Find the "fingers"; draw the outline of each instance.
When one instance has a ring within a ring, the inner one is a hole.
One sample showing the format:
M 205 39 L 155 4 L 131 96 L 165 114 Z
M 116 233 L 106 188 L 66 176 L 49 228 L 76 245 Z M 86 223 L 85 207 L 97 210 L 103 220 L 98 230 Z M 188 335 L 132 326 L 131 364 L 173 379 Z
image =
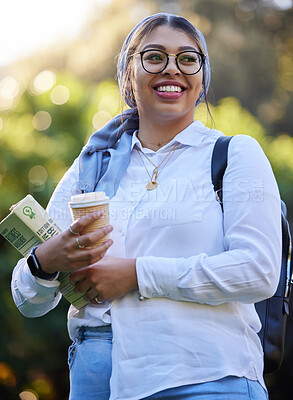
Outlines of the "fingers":
M 85 293 L 84 298 L 87 301 L 93 301 L 97 303 L 95 300 L 95 299 L 97 296 L 100 302 L 101 302 L 105 301 L 104 300 L 100 294 L 98 292 L 96 288 L 90 286 L 89 282 L 84 280 L 75 287 L 74 291 L 80 293 Z
M 103 211 L 96 211 L 98 212 L 93 212 L 86 215 L 80 218 L 69 227 L 69 231 L 71 235 L 75 235 L 81 233 L 88 225 L 92 223 L 96 220 L 101 218 L 103 215 Z
M 74 231 L 73 231 L 72 227 L 73 223 L 70 227 L 69 225 L 69 228 L 68 228 L 71 234 L 75 235 L 79 235 L 79 233 Z
M 74 265 L 73 269 L 83 268 L 92 264 L 102 259 L 109 248 L 114 242 L 110 239 L 107 240 L 106 236 L 114 229 L 111 225 L 101 228 L 97 229 L 96 231 L 81 235 L 75 236 L 77 235 L 70 234 L 71 236 L 69 248 L 70 252 L 69 256 L 71 261 Z M 95 244 L 104 239 L 105 241 L 98 245 Z
M 105 302 L 105 301 L 100 299 L 102 298 L 98 295 L 94 297 L 91 301 L 93 304 L 104 304 Z
M 87 302 L 88 300 L 90 301 L 94 304 L 101 304 L 105 301 L 102 297 L 97 291 L 96 289 L 92 288 L 90 288 L 85 295 L 84 298 Z
M 109 248 L 113 243 L 114 242 L 110 239 L 104 243 L 94 248 L 84 248 L 79 249 L 79 247 L 77 250 L 72 257 L 73 257 L 76 263 L 76 269 L 91 265 L 103 258 Z M 80 242 L 83 239 L 79 239 Z
M 91 284 L 88 280 L 84 279 L 82 279 L 82 280 L 78 282 L 74 288 L 74 292 L 79 293 L 84 293 L 90 290 L 91 288 Z M 89 299 L 94 298 L 97 293 L 97 291 L 95 291 L 94 295 L 93 293 L 91 298 L 90 296 L 87 300 L 91 300 Z
M 79 293 L 85 293 L 84 298 L 87 301 L 92 301 L 93 304 L 103 304 L 104 300 L 101 295 L 97 290 L 94 277 L 95 273 L 94 269 L 89 267 L 90 268 L 85 268 L 79 271 L 74 272 L 71 277 L 71 284 L 75 285 L 74 292 Z
M 68 261 L 70 266 L 69 270 L 74 271 L 73 273 L 81 272 L 87 267 L 101 260 L 105 255 L 110 246 L 113 244 L 113 241 L 110 239 L 104 243 L 100 245 L 95 248 L 79 248 L 75 244 L 75 251 L 72 251 L 68 256 Z M 77 282 L 82 278 L 78 277 L 78 278 L 73 281 Z
M 51 238 L 39 246 L 37 250 L 37 257 L 44 270 L 49 273 L 54 272 L 58 269 L 58 271 L 72 271 L 89 266 L 102 259 L 113 242 L 113 241 L 106 236 L 114 229 L 110 224 L 93 232 L 86 233 L 82 233 L 82 231 L 87 224 L 92 222 L 104 214 L 101 212 L 94 212 L 72 224 L 69 229 Z M 96 245 L 98 241 L 103 243 Z
M 77 244 L 78 248 L 82 249 L 86 246 L 82 245 L 79 241 L 79 238 L 77 237 L 75 240 Z
M 83 232 L 87 226 L 103 216 L 103 211 L 99 211 L 88 214 L 75 222 L 55 240 L 51 249 L 49 256 L 50 265 L 58 266 L 58 270 L 63 271 L 74 271 L 81 268 L 84 268 L 102 259 L 109 248 L 114 242 L 106 236 L 114 229 L 111 225 L 99 228 L 92 232 L 84 233 Z
M 113 229 L 112 225 L 108 225 L 106 226 L 98 229 L 93 232 L 88 233 L 74 238 L 74 246 L 79 248 L 86 247 L 91 247 L 96 244 L 95 243 L 99 241 L 109 234 Z

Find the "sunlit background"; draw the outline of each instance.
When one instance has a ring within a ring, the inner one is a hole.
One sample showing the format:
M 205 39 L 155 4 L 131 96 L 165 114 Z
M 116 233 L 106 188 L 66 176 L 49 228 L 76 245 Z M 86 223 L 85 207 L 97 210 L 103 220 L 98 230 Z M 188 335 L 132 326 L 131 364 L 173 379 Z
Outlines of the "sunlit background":
M 0 4 L 0 220 L 8 214 L 9 207 L 30 193 L 45 207 L 57 183 L 78 154 L 92 132 L 102 126 L 121 110 L 121 102 L 115 78 L 117 55 L 125 37 L 137 22 L 146 16 L 159 11 L 176 13 L 187 17 L 203 32 L 207 40 L 212 66 L 212 86 L 210 96 L 210 104 L 215 126 L 228 135 L 246 133 L 256 138 L 261 144 L 271 163 L 277 178 L 282 198 L 287 202 L 289 218 L 293 222 L 293 140 L 292 136 L 293 118 L 293 19 L 292 0 L 184 0 L 178 1 L 154 0 L 10 0 Z M 1 264 L 0 273 L 0 320 L 0 400 L 64 400 L 68 398 L 67 347 L 70 343 L 66 331 L 66 314 L 69 304 L 63 299 L 57 308 L 44 317 L 30 320 L 21 316 L 13 303 L 10 292 L 11 272 L 19 256 L 16 251 L 0 237 Z M 270 400 L 282 400 L 293 392 L 293 320 L 289 318 L 285 360 L 279 373 L 266 378 L 270 393 Z M 208 118 L 204 105 L 196 109 L 195 117 L 210 125 L 214 123 Z
M 78 35 L 82 26 L 96 7 L 100 8 L 108 4 L 110 0 L 40 0 L 11 0 L 0 3 L 0 65 L 5 65 L 24 57 L 61 39 L 71 41 L 75 39 Z

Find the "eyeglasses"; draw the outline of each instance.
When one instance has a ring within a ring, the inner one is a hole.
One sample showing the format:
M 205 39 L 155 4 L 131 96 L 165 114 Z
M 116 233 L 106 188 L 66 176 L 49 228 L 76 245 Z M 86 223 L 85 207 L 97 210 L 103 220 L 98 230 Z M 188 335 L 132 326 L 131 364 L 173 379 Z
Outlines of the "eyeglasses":
M 200 52 L 194 51 L 183 51 L 176 54 L 169 54 L 164 51 L 160 50 L 149 49 L 134 54 L 140 54 L 142 66 L 146 72 L 153 74 L 157 74 L 162 72 L 167 67 L 170 56 L 175 57 L 177 67 L 179 71 L 186 75 L 193 75 L 199 72 L 204 62 L 206 55 Z

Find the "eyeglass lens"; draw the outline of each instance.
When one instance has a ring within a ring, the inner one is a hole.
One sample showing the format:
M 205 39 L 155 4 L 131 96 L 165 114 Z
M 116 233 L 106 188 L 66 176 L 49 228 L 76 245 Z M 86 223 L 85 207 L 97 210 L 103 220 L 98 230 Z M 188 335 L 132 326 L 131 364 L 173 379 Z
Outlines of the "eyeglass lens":
M 159 50 L 146 50 L 142 55 L 142 62 L 144 69 L 148 72 L 153 73 L 157 73 L 161 72 L 165 69 L 167 65 L 169 60 L 169 56 L 165 53 Z M 193 74 L 197 73 L 200 69 L 202 64 L 202 59 L 200 55 L 195 52 L 191 51 L 187 51 L 181 53 L 177 55 L 176 59 L 177 65 L 180 71 L 185 74 Z

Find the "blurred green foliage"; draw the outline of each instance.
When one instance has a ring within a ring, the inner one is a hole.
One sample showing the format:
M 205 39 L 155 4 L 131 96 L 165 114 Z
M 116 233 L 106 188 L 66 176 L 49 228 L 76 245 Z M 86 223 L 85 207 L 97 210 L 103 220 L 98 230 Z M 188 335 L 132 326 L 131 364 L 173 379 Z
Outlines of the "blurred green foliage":
M 248 133 L 259 141 L 271 163 L 278 182 L 281 194 L 288 207 L 289 219 L 293 214 L 293 199 L 291 195 L 293 180 L 293 141 L 290 130 L 292 126 L 291 95 L 293 89 L 292 60 L 293 48 L 291 19 L 292 13 L 261 6 L 265 2 L 226 0 L 219 2 L 215 0 L 188 2 L 113 0 L 109 7 L 88 22 L 86 38 L 72 44 L 61 53 L 49 53 L 41 58 L 37 56 L 16 66 L 14 78 L 5 78 L 5 96 L 0 97 L 0 220 L 7 215 L 9 207 L 30 193 L 45 207 L 57 183 L 78 154 L 92 132 L 98 129 L 120 111 L 120 100 L 117 85 L 113 79 L 115 69 L 113 60 L 124 38 L 136 20 L 147 14 L 163 10 L 185 15 L 199 27 L 207 37 L 213 68 L 212 86 L 214 90 L 215 104 L 210 106 L 214 122 L 209 117 L 203 104 L 195 110 L 195 117 L 228 135 Z M 0 329 L 1 346 L 0 355 L 0 398 L 7 400 L 18 399 L 20 391 L 31 390 L 39 400 L 65 400 L 68 396 L 67 348 L 69 340 L 66 330 L 66 315 L 68 307 L 66 300 L 62 300 L 57 308 L 42 318 L 26 319 L 19 312 L 13 303 L 10 291 L 11 272 L 20 256 L 0 235 L 1 266 L 0 271 L 0 316 L 2 323 Z M 271 394 L 270 400 L 282 400 L 293 387 L 293 372 L 290 367 L 293 357 L 293 321 L 289 318 L 285 360 L 280 372 L 266 378 Z
M 35 89 L 36 78 L 31 81 L 26 89 L 15 99 L 12 108 L 1 113 L 0 148 L 0 160 L 1 196 L 0 215 L 1 219 L 7 215 L 9 207 L 30 193 L 45 207 L 57 183 L 78 154 L 92 131 L 102 126 L 121 109 L 117 85 L 110 79 L 94 85 L 79 81 L 67 73 L 54 73 L 50 71 L 55 78 L 54 83 L 50 89 L 39 93 Z M 0 330 L 1 341 L 0 378 L 0 399 L 15 399 L 17 394 L 24 388 L 34 389 L 41 399 L 49 400 L 65 398 L 68 384 L 66 361 L 66 347 L 69 343 L 66 331 L 66 315 L 68 304 L 64 299 L 56 310 L 39 319 L 29 320 L 21 316 L 14 304 L 10 292 L 10 282 L 12 269 L 20 256 L 1 236 L 0 243 L 1 248 L 0 293 L 2 307 L 0 312 L 2 323 Z M 55 88 L 61 85 L 69 90 L 68 100 L 62 104 L 54 104 L 52 94 Z

